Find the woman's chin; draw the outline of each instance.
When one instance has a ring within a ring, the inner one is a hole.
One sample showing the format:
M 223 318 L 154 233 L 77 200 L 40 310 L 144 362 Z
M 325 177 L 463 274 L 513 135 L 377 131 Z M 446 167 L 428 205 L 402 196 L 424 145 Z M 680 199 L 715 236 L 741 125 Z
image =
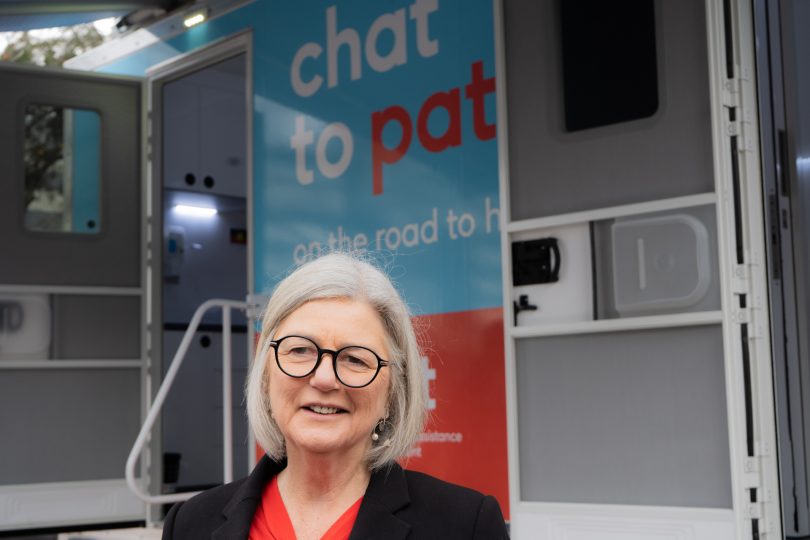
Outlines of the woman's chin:
M 341 436 L 333 431 L 313 430 L 310 430 L 297 436 L 287 437 L 288 452 L 293 448 L 301 452 L 322 455 L 334 454 L 343 456 L 356 453 L 363 456 L 368 445 L 361 441 L 351 440 Z

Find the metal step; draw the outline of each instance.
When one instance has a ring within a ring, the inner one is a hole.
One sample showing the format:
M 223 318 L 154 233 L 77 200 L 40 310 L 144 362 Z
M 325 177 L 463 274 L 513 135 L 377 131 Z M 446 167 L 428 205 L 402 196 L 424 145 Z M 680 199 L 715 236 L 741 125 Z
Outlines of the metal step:
M 151 528 L 135 528 L 123 529 L 101 530 L 82 532 L 59 533 L 57 540 L 160 540 L 162 535 L 162 528 Z

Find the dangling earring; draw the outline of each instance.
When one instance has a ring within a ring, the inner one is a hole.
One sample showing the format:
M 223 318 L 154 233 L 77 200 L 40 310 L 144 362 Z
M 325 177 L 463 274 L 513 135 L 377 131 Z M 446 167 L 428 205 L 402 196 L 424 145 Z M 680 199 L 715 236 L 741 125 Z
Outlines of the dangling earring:
M 380 435 L 385 429 L 387 421 L 387 415 L 386 417 L 378 421 L 372 433 L 371 437 L 372 441 L 376 442 L 380 439 Z

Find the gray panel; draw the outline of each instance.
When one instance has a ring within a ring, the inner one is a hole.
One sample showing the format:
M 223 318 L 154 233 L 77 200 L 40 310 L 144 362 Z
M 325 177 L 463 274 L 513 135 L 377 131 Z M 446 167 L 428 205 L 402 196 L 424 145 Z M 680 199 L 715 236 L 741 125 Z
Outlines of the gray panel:
M 516 220 L 713 191 L 712 155 L 705 16 L 703 0 L 655 3 L 659 64 L 660 108 L 655 115 L 646 119 L 573 133 L 564 132 L 559 33 L 554 0 L 507 0 L 504 4 L 505 17 L 511 217 Z M 594 81 L 593 94 L 598 99 L 599 81 Z
M 198 332 L 191 345 L 166 402 L 162 417 L 163 451 L 181 453 L 178 486 L 201 486 L 222 483 L 222 338 L 219 332 Z M 246 337 L 244 333 L 233 333 L 232 337 L 233 405 L 233 436 L 234 478 L 247 475 L 247 423 L 243 391 L 247 370 Z M 176 331 L 166 331 L 163 338 L 165 364 L 167 369 L 179 345 L 184 333 Z M 203 347 L 200 342 L 204 336 L 211 341 L 208 347 Z
M 775 380 L 779 409 L 780 462 L 785 528 L 788 534 L 804 537 L 810 532 L 810 453 L 807 446 L 810 441 L 810 415 L 807 410 L 810 399 L 810 313 L 810 179 L 810 57 L 810 34 L 806 31 L 810 18 L 810 2 L 806 0 L 790 0 L 774 4 L 766 2 L 773 37 L 766 51 L 771 52 L 772 66 L 757 67 L 766 76 L 765 83 L 772 86 L 774 105 L 766 103 L 762 110 L 773 111 L 775 128 L 782 130 L 784 151 L 776 145 L 777 165 L 766 171 L 766 187 L 774 200 L 766 210 L 777 217 L 769 221 L 768 236 L 781 243 L 781 253 L 771 254 L 768 265 L 772 280 L 771 300 L 774 326 L 774 348 Z M 784 69 L 784 81 L 779 80 L 779 69 Z M 769 174 L 779 180 L 768 184 Z M 765 133 L 762 140 L 767 144 L 769 134 Z M 766 150 L 763 155 L 766 160 L 770 157 Z
M 15 254 L 0 266 L 0 283 L 24 284 L 114 286 L 138 286 L 140 282 L 141 179 L 140 172 L 140 83 L 126 80 L 107 80 L 75 73 L 5 67 L 0 72 L 2 95 L 0 102 L 0 163 L 4 164 L 0 177 L 0 252 Z M 94 110 L 101 114 L 101 233 L 96 236 L 28 232 L 24 228 L 23 208 L 24 204 L 22 142 L 17 139 L 22 133 L 22 119 L 27 103 L 42 103 Z
M 126 458 L 138 432 L 140 417 L 140 370 L 37 370 L 33 371 L 3 371 L 0 377 L 0 432 L 2 436 L 0 455 L 0 485 L 123 478 Z
M 793 132 L 795 147 L 788 151 L 796 158 L 790 172 L 792 177 L 789 192 L 792 193 L 792 213 L 794 221 L 792 231 L 795 236 L 794 245 L 796 253 L 798 283 L 797 288 L 799 311 L 800 346 L 805 359 L 810 358 L 810 323 L 810 284 L 807 279 L 810 274 L 810 213 L 810 157 L 810 98 L 810 57 L 807 53 L 810 48 L 810 36 L 805 25 L 810 19 L 810 2 L 796 0 L 790 3 L 792 20 L 791 36 L 795 41 L 792 45 L 790 53 L 793 63 L 789 66 L 795 87 L 789 96 L 794 99 L 788 102 L 788 133 Z M 810 396 L 810 380 L 805 378 L 805 394 Z M 810 431 L 810 415 L 805 415 L 806 430 Z
M 732 508 L 721 328 L 715 326 L 705 327 L 527 339 L 516 341 L 518 418 L 521 498 L 528 501 Z
M 54 316 L 53 325 L 54 337 L 52 358 L 61 359 L 140 359 L 141 312 L 141 298 L 137 296 L 120 297 L 100 296 L 55 295 L 54 300 Z
M 709 287 L 700 301 L 688 306 L 677 308 L 671 307 L 646 310 L 643 315 L 721 310 L 720 299 L 716 214 L 713 205 L 706 206 L 640 215 L 632 217 L 642 219 L 685 214 L 697 218 L 705 227 L 708 233 L 710 276 Z M 594 270 L 596 301 L 596 319 L 617 318 L 621 316 L 616 310 L 614 297 L 611 226 L 616 220 L 601 220 L 593 223 L 594 261 Z

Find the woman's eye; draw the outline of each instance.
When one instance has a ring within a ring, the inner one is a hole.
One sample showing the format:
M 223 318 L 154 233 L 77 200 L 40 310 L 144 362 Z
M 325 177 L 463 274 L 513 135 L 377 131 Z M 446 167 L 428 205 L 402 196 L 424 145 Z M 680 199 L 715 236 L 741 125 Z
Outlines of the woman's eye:
M 348 355 L 342 355 L 340 359 L 341 363 L 349 367 L 356 368 L 370 368 L 372 364 L 369 360 L 361 357 L 347 354 Z

